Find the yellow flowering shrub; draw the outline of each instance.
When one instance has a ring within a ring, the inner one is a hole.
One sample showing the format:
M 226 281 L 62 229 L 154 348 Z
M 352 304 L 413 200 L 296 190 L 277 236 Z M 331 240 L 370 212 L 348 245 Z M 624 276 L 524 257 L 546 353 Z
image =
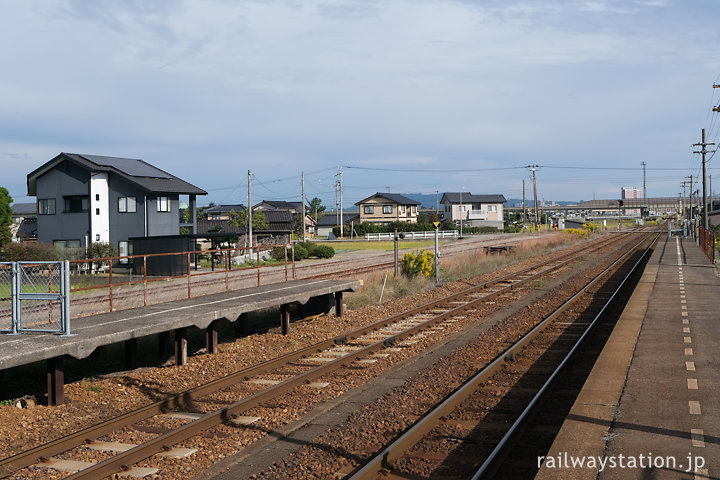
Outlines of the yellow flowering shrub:
M 403 257 L 402 270 L 403 273 L 408 276 L 414 276 L 421 274 L 425 276 L 429 276 L 434 272 L 435 258 L 434 254 L 426 250 L 421 250 L 410 253 L 405 253 Z

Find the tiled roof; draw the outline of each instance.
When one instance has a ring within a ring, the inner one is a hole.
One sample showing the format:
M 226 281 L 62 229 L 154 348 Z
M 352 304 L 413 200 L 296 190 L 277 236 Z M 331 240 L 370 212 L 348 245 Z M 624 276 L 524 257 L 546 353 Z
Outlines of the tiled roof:
M 359 205 L 373 197 L 378 196 L 385 198 L 397 204 L 404 205 L 420 205 L 421 202 L 411 199 L 405 196 L 400 194 L 390 193 L 384 193 L 378 192 L 354 204 Z

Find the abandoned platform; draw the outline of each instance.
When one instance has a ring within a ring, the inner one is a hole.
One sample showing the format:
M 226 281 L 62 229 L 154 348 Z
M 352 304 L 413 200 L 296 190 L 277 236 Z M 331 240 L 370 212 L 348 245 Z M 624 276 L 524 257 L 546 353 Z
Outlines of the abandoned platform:
M 175 362 L 183 365 L 187 360 L 187 329 L 193 327 L 206 330 L 207 353 L 215 353 L 217 349 L 218 322 L 222 320 L 243 322 L 243 314 L 271 308 L 280 308 L 279 323 L 285 335 L 290 329 L 289 306 L 293 304 L 304 305 L 317 298 L 331 309 L 334 302 L 336 316 L 342 316 L 342 293 L 359 289 L 360 282 L 356 280 L 296 280 L 245 289 L 73 319 L 71 327 L 72 336 L 38 334 L 0 335 L 0 374 L 7 369 L 47 360 L 48 404 L 55 405 L 64 403 L 63 384 L 64 378 L 62 362 L 66 355 L 80 360 L 86 358 L 99 347 L 124 342 L 126 365 L 132 366 L 137 355 L 137 339 L 152 335 L 159 335 L 161 349 L 170 342 L 170 333 L 174 331 Z

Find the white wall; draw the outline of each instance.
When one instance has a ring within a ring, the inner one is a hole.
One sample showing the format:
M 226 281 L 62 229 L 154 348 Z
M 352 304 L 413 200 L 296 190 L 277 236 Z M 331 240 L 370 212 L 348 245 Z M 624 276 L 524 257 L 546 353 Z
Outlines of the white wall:
M 90 180 L 90 199 L 91 235 L 90 242 L 110 242 L 109 221 L 109 198 L 108 173 L 92 173 Z

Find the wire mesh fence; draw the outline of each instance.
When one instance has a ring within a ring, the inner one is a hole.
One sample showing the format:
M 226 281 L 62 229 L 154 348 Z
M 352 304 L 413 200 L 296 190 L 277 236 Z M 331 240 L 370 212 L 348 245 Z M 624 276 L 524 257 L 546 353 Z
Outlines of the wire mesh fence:
M 37 332 L 70 334 L 69 281 L 69 262 L 12 262 L 0 264 L 0 330 L 9 333 Z

